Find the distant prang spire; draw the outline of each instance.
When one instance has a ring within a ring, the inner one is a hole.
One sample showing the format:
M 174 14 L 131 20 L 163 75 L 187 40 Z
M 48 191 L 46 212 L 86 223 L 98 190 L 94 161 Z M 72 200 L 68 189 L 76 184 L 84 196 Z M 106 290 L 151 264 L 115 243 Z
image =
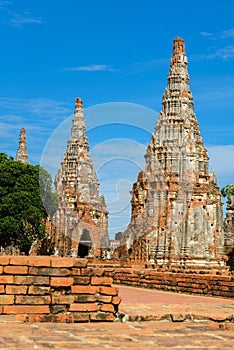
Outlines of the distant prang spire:
M 108 246 L 109 242 L 108 233 L 108 214 L 106 207 L 104 196 L 99 194 L 99 185 L 97 176 L 89 149 L 89 144 L 86 132 L 86 127 L 83 104 L 82 100 L 79 96 L 76 100 L 70 138 L 67 143 L 67 148 L 62 159 L 61 166 L 56 176 L 54 185 L 55 191 L 58 197 L 58 208 L 54 220 L 57 234 L 56 243 L 56 254 L 64 256 L 82 257 L 89 256 L 101 256 L 103 248 Z
M 20 131 L 20 135 L 18 148 L 16 158 L 17 161 L 21 161 L 23 163 L 28 164 L 28 154 L 26 142 L 26 132 L 24 128 L 23 127 Z

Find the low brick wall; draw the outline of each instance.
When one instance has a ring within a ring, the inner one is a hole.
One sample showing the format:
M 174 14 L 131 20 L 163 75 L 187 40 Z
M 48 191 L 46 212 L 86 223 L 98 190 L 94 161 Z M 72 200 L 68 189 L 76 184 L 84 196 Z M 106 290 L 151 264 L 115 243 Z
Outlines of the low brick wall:
M 193 273 L 185 272 L 171 272 L 163 271 L 161 272 L 153 269 L 149 269 L 129 267 L 120 267 L 108 265 L 102 265 L 102 267 L 105 272 L 104 276 L 113 278 L 113 283 L 120 284 L 155 289 L 176 292 L 181 292 L 193 294 L 199 294 L 232 298 L 234 298 L 234 274 L 228 273 L 221 275 L 210 272 L 199 271 L 194 271 Z
M 112 286 L 112 277 L 103 277 L 104 273 L 103 269 L 87 267 L 87 259 L 79 259 L 55 257 L 47 257 L 39 256 L 35 257 L 19 256 L 0 256 L 0 319 L 7 319 L 34 322 L 78 322 L 101 321 L 113 321 L 121 299 L 118 295 L 118 289 Z

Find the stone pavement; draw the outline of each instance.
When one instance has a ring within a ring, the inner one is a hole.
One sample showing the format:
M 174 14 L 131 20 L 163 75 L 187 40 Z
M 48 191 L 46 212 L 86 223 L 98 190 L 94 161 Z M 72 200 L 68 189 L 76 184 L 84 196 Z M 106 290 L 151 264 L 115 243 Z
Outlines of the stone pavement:
M 154 320 L 183 321 L 214 321 L 221 322 L 230 321 L 234 322 L 234 300 L 226 298 L 184 294 L 139 288 L 135 288 L 126 286 L 119 286 L 119 295 L 123 298 L 118 311 L 128 315 L 125 319 L 132 321 Z
M 120 317 L 122 321 L 133 320 L 143 320 L 139 322 L 107 322 L 68 324 L 61 324 L 43 323 L 31 324 L 7 321 L 0 323 L 0 350 L 30 350 L 35 349 L 39 350 L 52 349 L 68 350 L 87 349 L 101 350 L 106 349 L 142 349 L 156 349 L 163 350 L 167 349 L 178 350 L 186 349 L 193 350 L 218 350 L 234 348 L 234 325 L 233 321 L 234 307 L 234 301 L 229 299 L 186 295 L 121 286 L 119 286 L 120 294 L 123 299 L 120 309 Z

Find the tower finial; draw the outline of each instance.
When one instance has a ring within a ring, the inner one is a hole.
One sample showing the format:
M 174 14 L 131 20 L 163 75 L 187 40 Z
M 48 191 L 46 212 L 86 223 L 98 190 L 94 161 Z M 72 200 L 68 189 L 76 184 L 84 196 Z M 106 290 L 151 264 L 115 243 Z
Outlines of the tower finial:
M 20 135 L 18 148 L 16 158 L 17 161 L 20 161 L 26 164 L 28 163 L 28 155 L 26 141 L 26 133 L 25 128 L 22 128 L 20 131 Z
M 83 106 L 83 102 L 79 96 L 76 100 L 76 107 L 82 107 Z
M 174 53 L 178 53 L 185 54 L 185 47 L 184 40 L 182 38 L 178 37 L 177 36 L 174 40 L 174 44 L 173 51 Z
M 187 59 L 185 50 L 185 46 L 184 41 L 182 38 L 178 37 L 176 37 L 173 42 L 173 49 L 172 58 L 170 64 L 172 67 L 175 63 L 180 62 L 184 62 L 186 65 L 187 63 Z

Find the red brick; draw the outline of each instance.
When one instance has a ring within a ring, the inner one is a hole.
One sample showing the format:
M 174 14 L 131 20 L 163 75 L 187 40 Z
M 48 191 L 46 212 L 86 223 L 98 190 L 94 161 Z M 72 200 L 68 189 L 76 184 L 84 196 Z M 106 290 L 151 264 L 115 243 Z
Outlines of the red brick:
M 54 305 L 50 305 L 50 312 L 53 314 L 62 314 L 60 313 L 64 314 L 67 313 L 67 304 L 52 304 Z
M 114 296 L 112 299 L 112 303 L 115 305 L 119 305 L 121 303 L 122 299 L 120 296 Z
M 112 278 L 104 277 L 92 277 L 91 280 L 91 284 L 94 285 L 98 285 L 111 286 L 111 285 L 113 281 L 113 279 Z
M 93 295 L 88 294 L 90 295 L 77 294 L 79 295 L 74 295 L 74 301 L 78 303 L 94 302 L 99 301 L 99 296 Z
M 68 268 L 69 267 L 73 267 L 74 265 L 75 260 L 74 258 L 64 257 L 52 257 L 51 260 L 51 266 L 54 267 L 64 267 Z
M 101 286 L 100 289 L 100 294 L 109 295 L 114 295 L 112 296 L 118 295 L 118 288 L 114 287 L 109 287 Z
M 106 295 L 98 295 L 97 298 L 98 301 L 101 302 L 106 303 L 110 303 L 112 300 L 112 296 Z
M 8 265 L 10 260 L 9 257 L 5 256 L 0 256 L 0 265 Z
M 3 308 L 0 304 L 0 316 L 3 312 Z M 2 319 L 0 317 L 0 323 Z
M 112 313 L 98 312 L 96 313 L 91 313 L 90 316 L 90 320 L 93 321 L 114 321 L 115 318 L 113 314 Z
M 97 268 L 92 268 L 94 275 L 95 277 L 99 276 L 97 277 L 103 276 L 105 271 L 104 268 L 99 268 L 95 267 Z
M 228 286 L 233 286 L 234 288 L 234 282 L 228 281 L 226 281 L 222 283 L 223 285 Z
M 35 276 L 15 276 L 14 278 L 14 282 L 15 284 L 24 285 L 49 285 L 49 277 Z
M 50 281 L 51 286 L 62 286 L 60 287 L 72 286 L 74 282 L 74 279 L 71 277 L 51 277 L 51 283 Z
M 76 312 L 72 313 L 72 314 L 74 318 L 74 322 L 88 322 L 89 320 L 89 313 L 86 313 Z
M 24 265 L 28 265 L 28 266 L 30 265 L 29 261 L 29 257 L 23 256 L 12 256 L 11 255 L 9 264 L 12 265 L 20 265 L 20 266 Z
M 84 304 L 85 303 L 80 304 L 76 303 L 78 304 L 71 304 L 69 310 L 69 311 L 84 312 L 93 312 L 98 310 L 98 306 L 95 304 L 90 303 Z
M 28 274 L 28 267 L 26 266 L 16 266 L 18 265 L 11 266 L 9 265 L 4 267 L 4 273 L 6 274 L 19 275 L 23 275 Z
M 99 292 L 99 287 L 93 286 L 85 286 L 75 285 L 77 286 L 73 286 L 71 287 L 71 291 L 72 293 L 83 294 L 95 294 Z
M 77 276 L 81 274 L 81 269 L 79 268 L 72 268 L 71 273 L 71 275 L 77 275 Z
M 15 304 L 34 305 L 39 305 L 50 304 L 51 300 L 51 296 L 17 296 L 16 295 Z
M 4 285 L 0 285 L 0 294 L 4 294 L 5 292 Z
M 29 269 L 29 273 L 30 275 L 45 276 L 69 276 L 71 273 L 70 269 L 62 268 L 37 267 L 30 267 Z
M 3 272 L 3 266 L 0 266 L 0 274 L 4 273 Z
M 13 284 L 13 276 L 8 276 L 0 275 L 0 284 Z
M 12 317 L 12 316 L 14 317 L 14 321 L 22 322 L 26 322 L 24 323 L 28 322 L 29 316 L 28 314 L 17 314 L 13 315 L 7 315 L 9 318 L 9 316 Z
M 90 279 L 90 277 L 78 276 L 76 277 L 74 277 L 74 285 L 86 285 L 90 284 L 91 277 Z
M 93 268 L 83 268 L 79 269 L 81 270 L 80 274 L 83 276 L 94 276 Z
M 30 295 L 43 295 L 50 294 L 51 290 L 50 287 L 38 286 L 37 286 L 31 285 L 33 286 L 29 286 L 28 293 Z
M 0 304 L 4 305 L 5 303 L 5 305 L 14 304 L 14 295 L 0 295 Z
M 28 319 L 30 323 L 43 322 L 63 323 L 73 323 L 74 321 L 74 316 L 72 315 L 56 314 L 58 315 L 50 314 L 48 315 L 29 315 Z
M 54 304 L 69 304 L 74 303 L 75 296 L 73 295 L 60 295 L 58 296 L 52 296 L 52 298 L 51 303 Z
M 34 276 L 14 276 L 14 284 L 21 285 L 29 285 L 33 284 L 34 280 Z
M 87 261 L 88 263 L 87 259 L 79 258 L 81 259 L 77 258 L 74 260 L 74 265 L 72 266 L 77 267 L 86 267 L 87 265 Z
M 81 271 L 81 275 L 84 276 L 99 276 L 99 277 L 103 275 L 104 271 L 104 269 L 98 268 L 86 267 L 88 268 L 82 268 Z
M 6 288 L 6 294 L 23 294 L 23 295 L 27 294 L 27 288 L 28 288 L 27 286 L 11 285 L 7 285 Z
M 107 312 L 112 312 L 112 314 L 115 310 L 113 305 L 111 304 L 104 304 L 100 306 L 100 311 Z
M 10 306 L 4 306 L 3 309 L 3 313 L 6 314 L 46 314 L 50 312 L 49 307 L 48 305 L 43 305 L 37 306 L 33 305 L 14 305 Z
M 29 262 L 30 266 L 37 267 L 50 267 L 51 265 L 51 261 L 52 257 L 40 256 L 36 256 L 38 257 L 29 257 Z
M 50 280 L 49 277 L 41 276 L 34 276 L 33 281 L 33 283 L 34 285 L 45 286 L 50 284 Z

